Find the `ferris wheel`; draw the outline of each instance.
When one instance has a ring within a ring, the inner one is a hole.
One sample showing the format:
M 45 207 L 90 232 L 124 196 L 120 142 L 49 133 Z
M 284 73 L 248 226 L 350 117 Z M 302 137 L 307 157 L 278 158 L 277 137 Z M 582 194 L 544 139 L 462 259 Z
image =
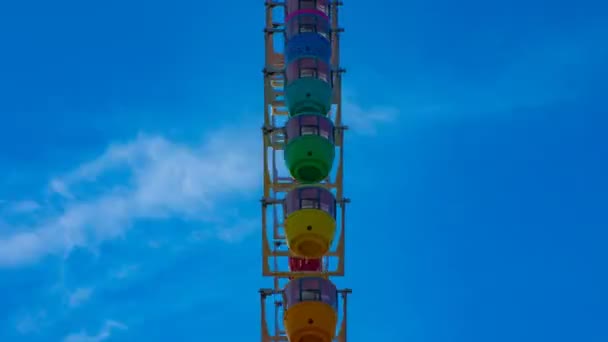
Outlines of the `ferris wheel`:
M 292 342 L 346 342 L 347 314 L 347 297 L 352 291 L 348 289 L 338 289 L 332 279 L 344 275 L 345 253 L 345 210 L 348 199 L 343 196 L 343 174 L 344 132 L 347 127 L 342 124 L 342 107 L 341 78 L 345 70 L 341 68 L 339 50 L 341 29 L 338 24 L 338 11 L 342 1 L 314 0 L 294 0 L 266 1 L 264 89 L 263 166 L 264 195 L 262 201 L 262 238 L 263 276 L 273 277 L 273 288 L 261 289 L 261 342 L 287 341 Z

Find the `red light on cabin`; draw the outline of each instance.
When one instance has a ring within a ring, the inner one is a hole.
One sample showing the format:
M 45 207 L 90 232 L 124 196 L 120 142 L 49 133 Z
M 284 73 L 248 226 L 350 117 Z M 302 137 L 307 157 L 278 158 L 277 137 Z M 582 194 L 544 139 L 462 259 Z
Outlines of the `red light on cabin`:
M 290 271 L 295 272 L 321 272 L 323 268 L 322 265 L 322 259 L 309 259 L 294 257 L 289 257 L 289 267 Z

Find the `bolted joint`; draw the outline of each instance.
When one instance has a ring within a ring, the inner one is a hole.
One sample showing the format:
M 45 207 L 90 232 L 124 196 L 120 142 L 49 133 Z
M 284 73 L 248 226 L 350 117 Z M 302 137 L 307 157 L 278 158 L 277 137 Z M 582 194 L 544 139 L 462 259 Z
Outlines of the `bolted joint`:
M 342 131 L 348 130 L 349 128 L 348 126 L 344 125 L 340 125 L 335 127 L 336 130 L 341 132 Z
M 274 127 L 265 125 L 261 127 L 263 134 L 266 135 L 274 133 L 277 129 Z
M 267 298 L 269 296 L 274 294 L 274 290 L 265 288 L 261 288 L 263 289 L 259 289 L 259 291 L 258 291 L 263 299 Z
M 263 198 L 259 201 L 261 201 L 263 208 L 265 208 L 269 205 L 281 204 L 283 202 L 279 200 L 278 200 Z
M 272 70 L 267 69 L 266 67 L 262 69 L 262 74 L 263 72 L 264 76 L 271 76 L 280 75 L 284 73 L 284 71 Z
M 265 199 L 267 198 L 262 198 L 260 201 L 262 205 L 263 208 L 265 208 L 271 203 L 267 203 L 269 202 Z
M 350 202 L 352 201 L 348 198 L 344 197 L 340 199 L 339 198 L 338 202 L 343 205 L 346 204 L 352 203 Z
M 338 290 L 338 294 L 339 293 L 343 296 L 341 297 L 345 297 L 349 294 L 352 294 L 352 289 L 349 289 L 348 288 L 344 289 Z
M 266 0 L 265 2 L 265 6 L 272 8 L 277 7 L 284 6 L 285 4 L 284 2 L 278 1 Z
M 264 33 L 281 33 L 285 31 L 284 29 L 278 28 L 264 28 Z

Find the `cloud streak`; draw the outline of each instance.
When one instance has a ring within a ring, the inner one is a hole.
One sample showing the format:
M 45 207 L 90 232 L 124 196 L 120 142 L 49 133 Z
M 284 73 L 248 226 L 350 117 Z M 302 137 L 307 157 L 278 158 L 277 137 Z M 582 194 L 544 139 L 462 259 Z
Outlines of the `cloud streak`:
M 32 263 L 47 255 L 56 254 L 68 255 L 74 247 L 94 245 L 109 239 L 120 237 L 139 219 L 161 219 L 175 216 L 202 222 L 213 222 L 217 203 L 255 192 L 260 187 L 260 153 L 255 128 L 249 135 L 238 132 L 222 131 L 210 136 L 205 143 L 193 147 L 169 141 L 162 137 L 141 135 L 131 142 L 112 145 L 99 157 L 81 165 L 65 176 L 54 179 L 50 182 L 50 188 L 65 201 L 60 213 L 46 218 L 41 222 L 0 240 L 0 266 L 9 267 Z M 111 180 L 113 172 L 120 172 L 121 176 Z M 94 195 L 89 195 L 91 188 L 95 188 Z
M 141 134 L 131 141 L 111 144 L 101 155 L 78 166 L 64 175 L 50 180 L 48 186 L 52 197 L 43 203 L 60 203 L 59 208 L 40 207 L 36 202 L 23 202 L 19 210 L 35 210 L 52 214 L 43 215 L 24 227 L 10 226 L 4 230 L 13 233 L 0 235 L 0 267 L 15 267 L 33 263 L 49 255 L 68 256 L 75 247 L 92 248 L 105 241 L 122 237 L 138 220 L 147 219 L 159 220 L 176 217 L 191 221 L 209 223 L 210 232 L 196 231 L 192 239 L 197 241 L 204 237 L 235 243 L 257 229 L 257 223 L 247 218 L 234 217 L 240 223 L 235 227 L 227 226 L 219 218 L 220 204 L 232 203 L 228 207 L 234 207 L 243 197 L 253 195 L 261 186 L 261 147 L 260 130 L 252 126 L 220 130 L 210 135 L 200 144 L 194 146 L 171 141 L 161 136 Z M 382 125 L 393 122 L 399 113 L 396 108 L 384 107 L 362 108 L 348 95 L 343 107 L 346 124 L 359 134 L 374 135 Z
M 71 308 L 75 308 L 80 306 L 90 298 L 93 292 L 93 288 L 79 288 L 72 292 L 69 296 L 68 301 L 69 305 Z
M 391 106 L 374 106 L 367 108 L 361 106 L 355 99 L 355 94 L 346 92 L 342 106 L 343 117 L 346 125 L 350 127 L 349 132 L 360 135 L 369 136 L 375 136 L 382 127 L 393 122 L 398 119 L 400 111 L 397 107 Z
M 113 331 L 118 330 L 126 330 L 127 326 L 119 322 L 112 320 L 107 320 L 104 324 L 100 331 L 94 335 L 89 335 L 86 331 L 82 331 L 78 333 L 70 334 L 64 338 L 63 342 L 100 342 L 106 340 L 112 336 Z
M 33 314 L 29 314 L 25 316 L 18 320 L 15 327 L 18 333 L 22 334 L 26 334 L 35 333 L 39 331 L 43 325 L 45 325 L 47 318 L 47 314 L 45 310 L 40 310 Z

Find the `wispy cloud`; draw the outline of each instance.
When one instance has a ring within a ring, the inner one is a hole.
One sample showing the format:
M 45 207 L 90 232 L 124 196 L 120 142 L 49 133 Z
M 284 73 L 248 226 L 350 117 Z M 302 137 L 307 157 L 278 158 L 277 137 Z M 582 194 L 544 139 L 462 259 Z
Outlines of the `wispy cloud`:
M 190 146 L 176 143 L 159 136 L 140 135 L 133 141 L 111 145 L 101 156 L 79 166 L 65 176 L 51 180 L 49 188 L 64 199 L 65 204 L 60 213 L 46 218 L 37 224 L 0 239 L 0 266 L 16 266 L 33 262 L 49 254 L 68 254 L 75 246 L 87 246 L 119 237 L 138 219 L 160 219 L 175 216 L 190 220 L 213 222 L 217 202 L 254 192 L 260 185 L 260 154 L 258 130 L 251 129 L 244 132 L 227 130 L 212 134 L 202 145 Z M 111 178 L 115 172 L 120 172 L 120 177 Z
M 90 298 L 93 292 L 93 288 L 78 288 L 73 292 L 69 294 L 68 303 L 71 308 L 75 308 L 80 306 Z
M 353 134 L 367 135 L 369 136 L 376 135 L 382 127 L 397 120 L 400 112 L 398 108 L 394 106 L 380 106 L 362 107 L 356 99 L 356 94 L 354 93 L 345 92 L 344 100 L 342 106 L 343 115 L 346 125 L 350 127 Z
M 78 333 L 70 334 L 64 338 L 63 342 L 100 342 L 106 340 L 112 336 L 113 331 L 118 330 L 126 330 L 127 326 L 122 323 L 112 320 L 107 320 L 104 324 L 98 333 L 94 335 L 89 335 L 86 331 L 82 331 Z
M 188 145 L 169 140 L 161 136 L 141 134 L 131 141 L 111 144 L 101 155 L 76 167 L 62 176 L 51 179 L 48 186 L 53 200 L 49 203 L 61 203 L 60 207 L 41 211 L 49 214 L 26 226 L 13 229 L 13 234 L 4 234 L 0 241 L 0 267 L 13 267 L 31 263 L 50 255 L 63 255 L 67 257 L 75 247 L 95 247 L 104 241 L 122 237 L 133 224 L 142 219 L 165 219 L 175 217 L 185 220 L 209 223 L 209 232 L 195 232 L 196 239 L 206 236 L 228 242 L 234 242 L 257 229 L 257 222 L 237 217 L 239 224 L 233 227 L 225 226 L 218 210 L 225 210 L 217 204 L 230 200 L 232 204 L 224 207 L 233 207 L 246 195 L 253 195 L 261 186 L 261 142 L 259 128 L 242 126 L 220 130 L 210 135 L 200 144 Z M 376 134 L 380 127 L 397 119 L 398 109 L 390 107 L 378 107 L 364 108 L 358 105 L 355 96 L 348 97 L 343 106 L 347 124 L 360 134 Z M 35 204 L 22 204 L 23 209 L 34 210 Z M 152 239 L 150 247 L 160 246 L 162 241 Z
M 135 273 L 139 269 L 139 265 L 124 265 L 119 268 L 115 270 L 110 272 L 110 277 L 116 279 L 125 279 L 129 277 Z
M 39 205 L 36 201 L 30 200 L 22 200 L 24 201 L 10 202 L 6 201 L 6 203 L 8 203 L 6 210 L 9 212 L 19 214 L 30 213 L 35 211 L 41 208 L 40 203 Z
M 18 320 L 15 327 L 17 331 L 21 334 L 27 334 L 39 332 L 41 328 L 46 323 L 47 315 L 46 311 L 40 310 L 34 313 L 29 313 Z
M 216 238 L 222 241 L 231 243 L 240 241 L 258 228 L 260 222 L 256 219 L 237 219 L 232 220 L 232 224 L 226 225 L 216 225 L 213 229 L 197 230 L 192 232 L 189 238 L 190 242 L 197 242 L 211 238 Z
M 55 179 L 50 182 L 49 187 L 52 191 L 56 193 L 61 195 L 66 198 L 73 198 L 73 197 L 69 192 L 65 184 L 59 180 Z

